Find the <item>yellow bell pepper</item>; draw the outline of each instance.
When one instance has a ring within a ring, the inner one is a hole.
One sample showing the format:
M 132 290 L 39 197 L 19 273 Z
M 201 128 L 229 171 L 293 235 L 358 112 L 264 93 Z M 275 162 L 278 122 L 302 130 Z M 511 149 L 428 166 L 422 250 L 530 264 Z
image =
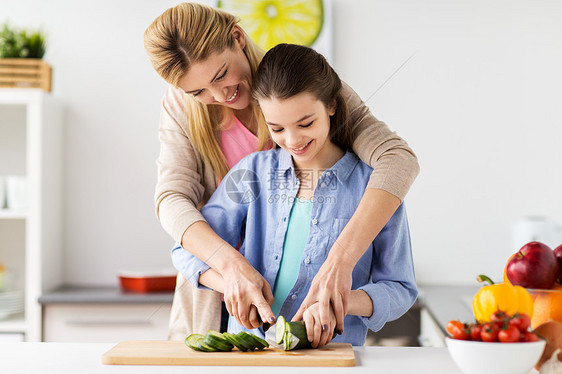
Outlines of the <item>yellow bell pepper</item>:
M 499 310 L 511 315 L 518 313 L 522 313 L 527 314 L 531 319 L 533 311 L 533 301 L 529 292 L 524 288 L 520 286 L 515 286 L 508 282 L 500 284 L 496 284 L 488 277 L 480 274 L 477 278 L 479 282 L 489 282 L 490 285 L 482 287 L 474 297 L 472 304 L 475 319 L 480 323 L 490 322 L 490 318 L 493 313 Z

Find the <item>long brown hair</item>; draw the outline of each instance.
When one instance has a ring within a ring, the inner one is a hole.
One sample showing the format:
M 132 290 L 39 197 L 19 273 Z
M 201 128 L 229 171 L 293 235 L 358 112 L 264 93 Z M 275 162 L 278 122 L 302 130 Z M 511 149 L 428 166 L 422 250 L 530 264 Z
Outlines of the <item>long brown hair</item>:
M 146 30 L 144 36 L 144 45 L 152 65 L 159 75 L 170 84 L 177 87 L 179 81 L 187 72 L 192 63 L 203 61 L 213 53 L 221 53 L 227 48 L 234 48 L 233 28 L 240 20 L 229 13 L 205 5 L 193 3 L 183 3 L 164 11 Z M 212 167 L 219 180 L 229 171 L 218 140 L 218 135 L 222 127 L 229 122 L 233 114 L 232 109 L 223 106 L 202 104 L 190 95 L 185 94 L 186 112 L 189 136 L 196 149 L 201 155 L 204 161 Z M 249 62 L 252 74 L 255 72 L 264 53 L 245 33 L 246 44 L 243 50 Z M 269 140 L 269 134 L 259 108 L 254 103 L 250 103 L 258 123 L 258 149 L 262 150 Z
M 311 48 L 299 45 L 289 44 L 280 44 L 267 52 L 263 58 L 254 77 L 253 92 L 254 99 L 269 98 L 286 99 L 305 92 L 313 95 L 328 108 L 336 103 L 336 113 L 330 117 L 330 140 L 343 149 L 351 148 L 353 141 L 353 133 L 352 128 L 348 121 L 348 112 L 346 103 L 342 95 L 342 83 L 339 77 L 323 56 Z

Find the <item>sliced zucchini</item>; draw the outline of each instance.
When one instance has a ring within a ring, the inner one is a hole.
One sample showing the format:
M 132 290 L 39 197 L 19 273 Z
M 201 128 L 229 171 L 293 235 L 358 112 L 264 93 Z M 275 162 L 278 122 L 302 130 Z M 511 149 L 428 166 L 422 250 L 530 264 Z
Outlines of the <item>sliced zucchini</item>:
M 228 343 L 223 343 L 220 341 L 214 338 L 207 335 L 203 340 L 204 343 L 209 346 L 219 351 L 227 352 L 232 350 L 234 346 L 232 344 Z
M 219 351 L 219 350 L 205 343 L 205 338 L 201 338 L 202 339 L 198 339 L 196 342 L 197 347 L 202 351 L 207 352 L 215 352 Z
M 245 331 L 241 331 L 238 335 L 247 345 L 251 345 L 252 349 L 252 350 L 255 349 L 262 350 L 270 345 L 262 339 L 256 336 Z
M 261 344 L 262 348 L 257 348 L 260 349 L 264 349 L 269 347 L 269 343 L 265 340 L 255 335 L 251 334 L 249 335 L 253 336 L 251 337 Z
M 224 344 L 231 344 L 224 336 L 223 334 L 214 330 L 209 330 L 206 336 L 218 341 Z
M 282 344 L 284 339 L 285 335 L 286 322 L 284 317 L 280 315 L 277 319 L 275 326 L 275 339 L 277 344 Z
M 200 334 L 190 334 L 185 340 L 186 345 L 192 349 L 196 351 L 202 351 L 197 345 L 197 340 L 205 338 L 204 337 L 204 336 Z
M 247 332 L 243 331 L 242 331 L 235 335 L 239 340 L 242 343 L 249 348 L 250 352 L 256 349 L 257 347 L 254 340 Z
M 204 340 L 205 344 L 206 344 L 220 351 L 231 351 L 234 346 L 220 333 L 216 331 L 209 330 Z
M 238 336 L 231 333 L 226 332 L 222 334 L 228 341 L 242 351 L 249 351 L 251 347 L 245 344 Z
M 293 335 L 287 331 L 285 331 L 283 341 L 283 349 L 287 351 L 291 349 L 290 347 L 292 342 L 292 337 Z

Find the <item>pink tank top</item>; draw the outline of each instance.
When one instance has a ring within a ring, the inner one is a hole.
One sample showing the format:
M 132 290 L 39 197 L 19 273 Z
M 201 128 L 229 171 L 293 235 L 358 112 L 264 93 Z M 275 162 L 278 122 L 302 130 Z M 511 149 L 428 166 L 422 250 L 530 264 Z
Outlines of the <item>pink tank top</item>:
M 221 147 L 222 151 L 225 156 L 228 167 L 231 168 L 236 164 L 244 157 L 256 151 L 258 146 L 258 138 L 249 130 L 233 115 L 233 120 L 227 125 L 225 129 L 221 131 Z

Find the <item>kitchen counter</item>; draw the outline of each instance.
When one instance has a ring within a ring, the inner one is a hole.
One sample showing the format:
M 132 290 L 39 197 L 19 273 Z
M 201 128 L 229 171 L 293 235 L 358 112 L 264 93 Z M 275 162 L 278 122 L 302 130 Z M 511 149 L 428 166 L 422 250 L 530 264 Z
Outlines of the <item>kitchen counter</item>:
M 147 303 L 151 304 L 156 303 L 172 303 L 173 296 L 173 292 L 140 293 L 124 291 L 117 287 L 86 287 L 64 286 L 54 291 L 46 293 L 39 298 L 39 303 L 44 305 L 49 304 L 72 304 L 95 303 Z
M 446 333 L 446 325 L 449 320 L 459 320 L 463 322 L 467 322 L 474 321 L 472 306 L 472 299 L 481 287 L 477 285 L 475 286 L 419 286 L 420 293 L 419 297 L 422 301 L 423 306 L 435 321 L 444 334 Z
M 45 374 L 74 372 L 78 371 L 82 374 L 95 373 L 123 373 L 146 374 L 167 372 L 168 374 L 193 372 L 202 373 L 216 373 L 218 368 L 209 366 L 205 367 L 168 366 L 164 368 L 160 366 L 126 366 L 104 365 L 100 362 L 102 354 L 112 348 L 114 344 L 100 343 L 0 343 L 0 359 L 2 372 L 13 374 L 25 374 L 39 372 Z M 329 374 L 344 373 L 396 373 L 439 374 L 443 373 L 452 374 L 457 374 L 461 373 L 450 357 L 446 348 L 394 347 L 354 347 L 356 358 L 356 366 L 347 368 L 328 368 L 324 367 L 304 368 L 299 368 L 298 372 Z M 264 373 L 264 367 L 227 367 L 227 373 Z M 267 367 L 268 374 L 287 374 L 287 367 Z

